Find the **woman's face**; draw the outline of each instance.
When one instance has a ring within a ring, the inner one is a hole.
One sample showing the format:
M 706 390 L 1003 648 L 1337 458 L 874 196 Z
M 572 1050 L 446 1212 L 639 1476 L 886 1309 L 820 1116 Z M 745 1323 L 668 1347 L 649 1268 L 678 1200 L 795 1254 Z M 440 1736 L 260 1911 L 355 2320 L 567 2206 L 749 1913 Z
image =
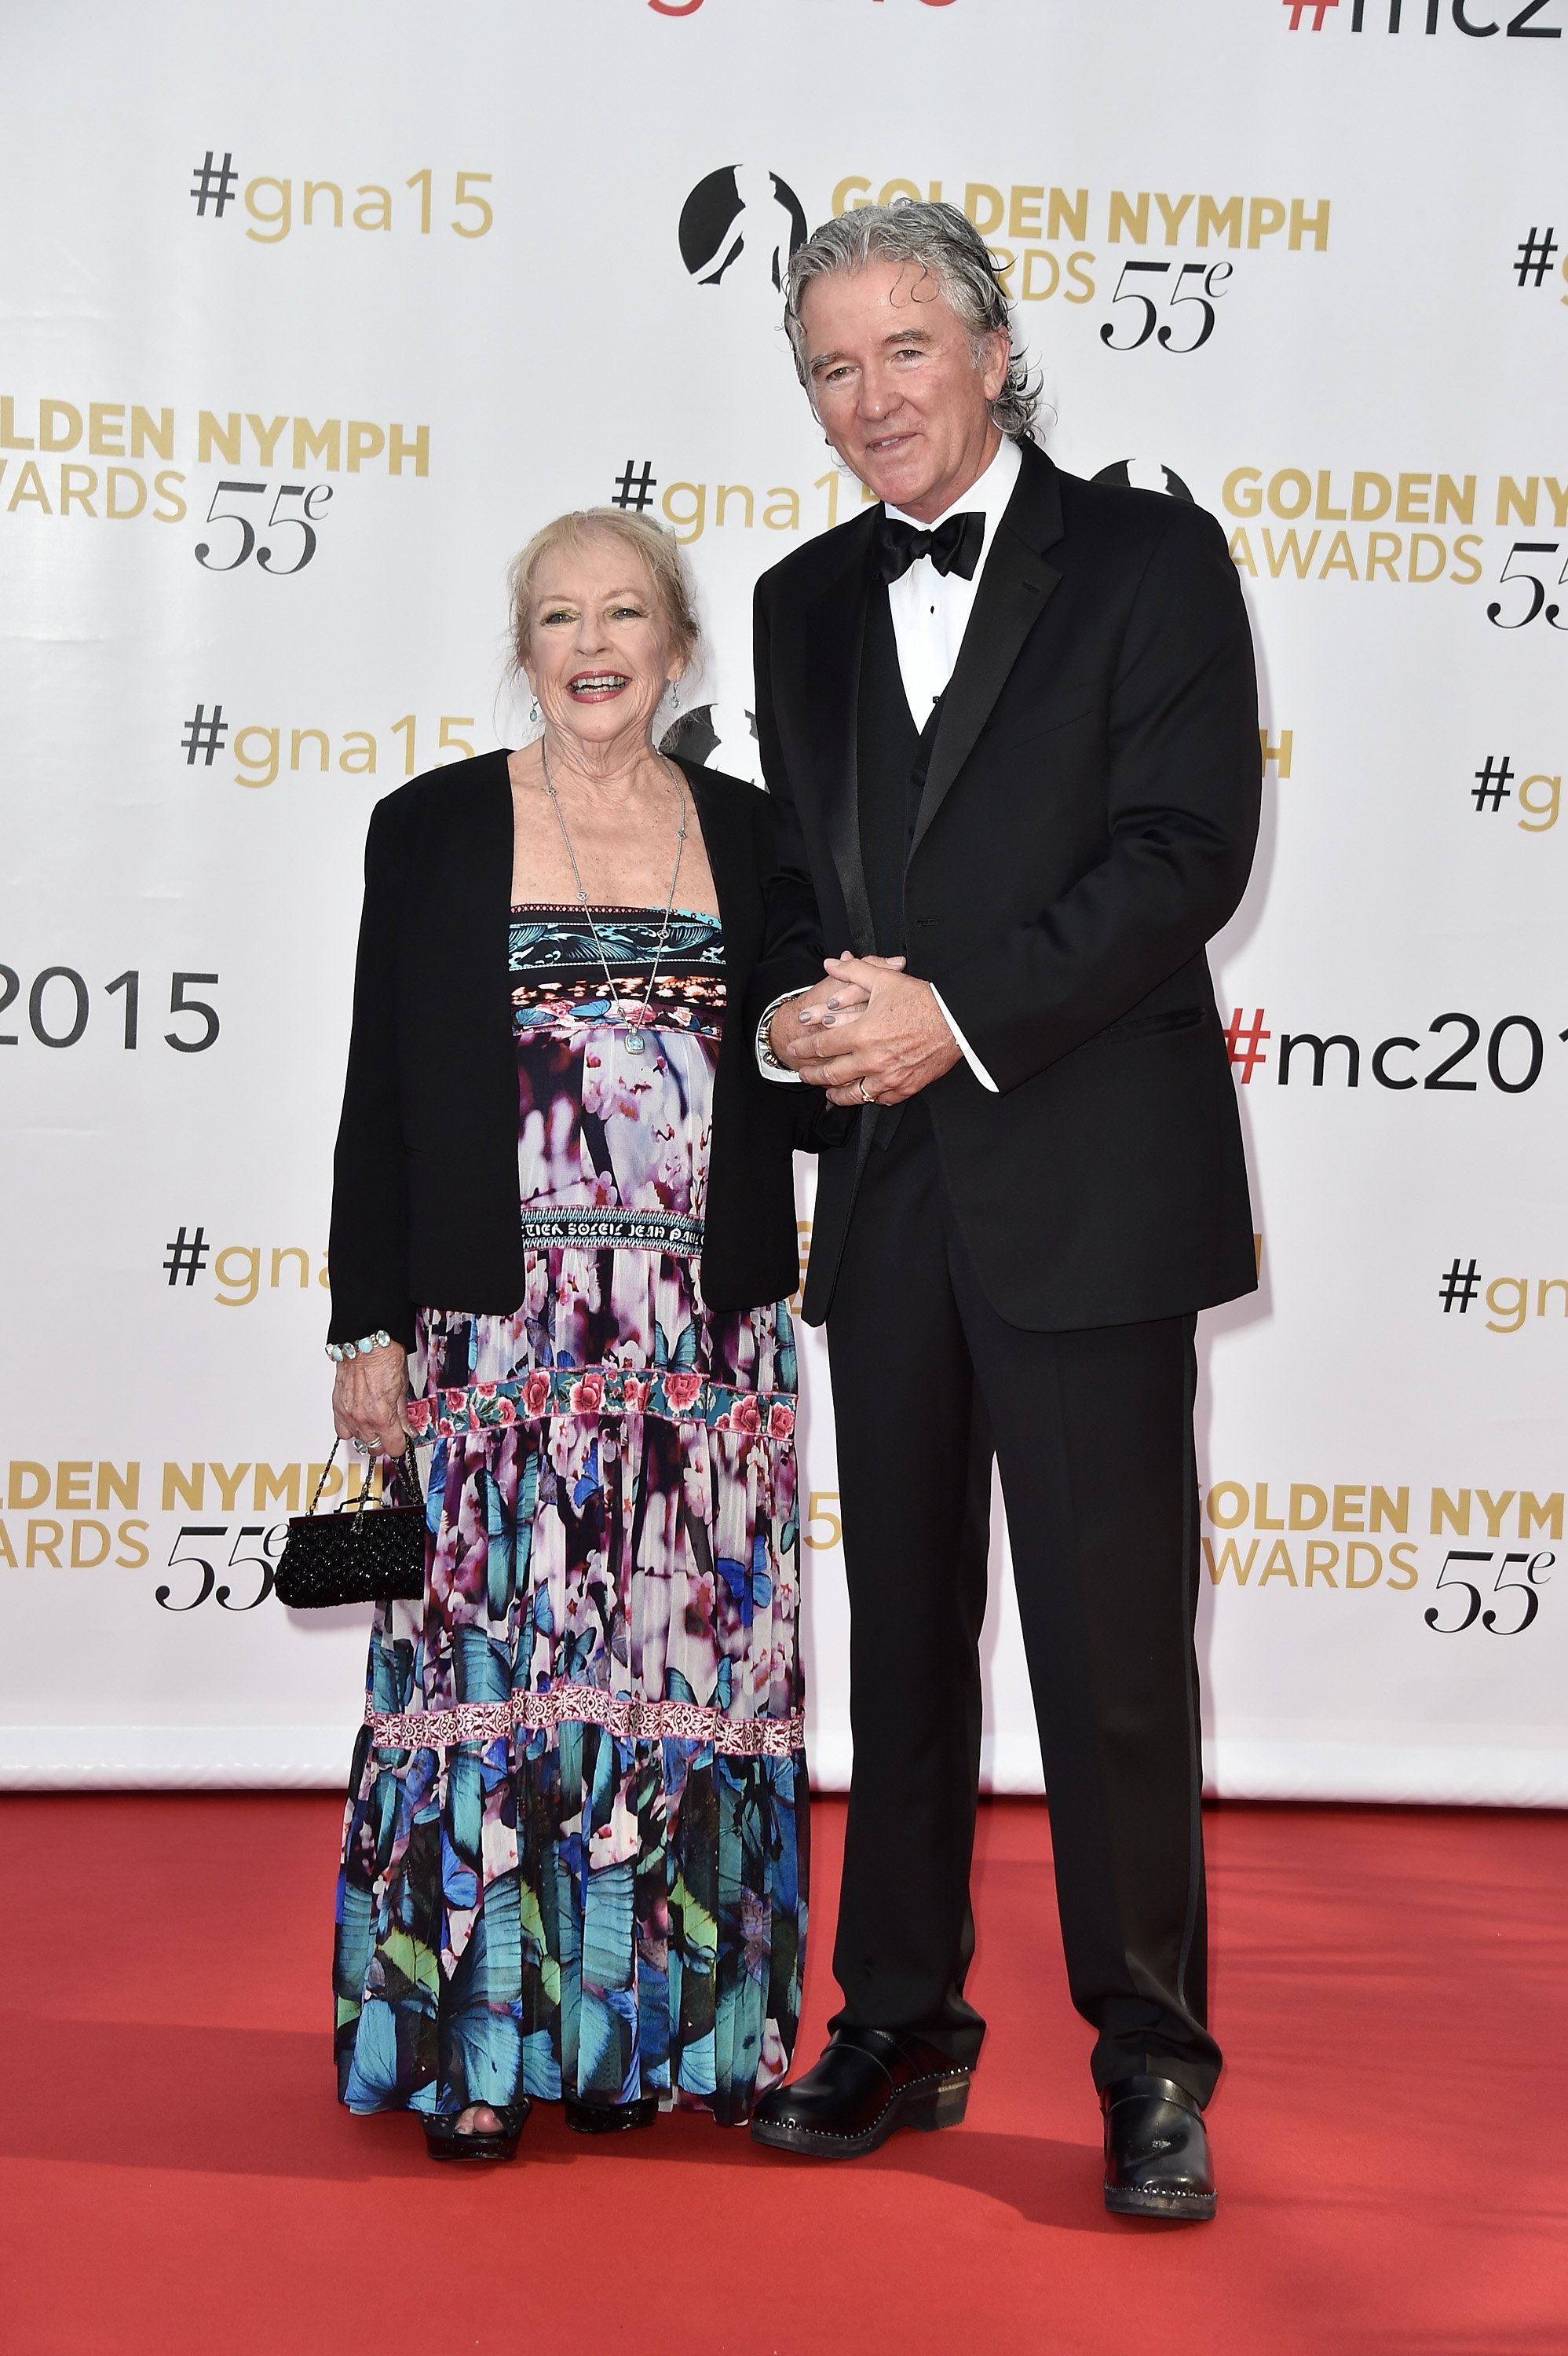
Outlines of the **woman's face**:
M 635 552 L 613 537 L 594 535 L 577 549 L 554 548 L 539 565 L 531 596 L 527 675 L 549 726 L 587 746 L 611 748 L 620 740 L 650 741 L 655 715 L 672 679 L 678 678 L 684 665 L 672 650 L 667 626 L 645 568 Z

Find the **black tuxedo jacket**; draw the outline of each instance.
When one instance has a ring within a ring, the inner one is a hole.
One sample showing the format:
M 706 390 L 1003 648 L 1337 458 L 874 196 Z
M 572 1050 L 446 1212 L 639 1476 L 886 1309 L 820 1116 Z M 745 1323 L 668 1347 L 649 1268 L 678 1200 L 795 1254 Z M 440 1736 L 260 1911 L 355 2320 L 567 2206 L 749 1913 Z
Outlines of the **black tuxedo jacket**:
M 329 1249 L 334 1341 L 383 1330 L 410 1344 L 416 1305 L 504 1313 L 518 1307 L 526 1286 L 517 1169 L 518 1082 L 511 1010 L 507 932 L 513 859 L 513 804 L 505 751 L 424 774 L 379 802 L 371 815 L 347 1075 L 336 1153 Z M 774 861 L 771 805 L 752 786 L 683 762 L 716 888 L 723 928 L 729 1010 L 718 1059 L 701 1274 L 704 1299 L 715 1309 L 743 1309 L 792 1295 L 800 1277 L 791 1145 L 808 1141 L 824 1098 L 812 1089 L 795 1106 L 760 1074 L 744 1013 L 752 977 L 765 958 L 764 881 Z
M 1243 597 L 1220 526 L 1189 501 L 1077 479 L 1028 444 L 1016 489 L 993 540 L 935 734 L 903 884 L 909 970 L 932 981 L 1000 1093 L 988 1093 L 962 1061 L 925 1092 L 946 1192 L 987 1295 L 1001 1316 L 1028 1330 L 1072 1329 L 1183 1314 L 1254 1289 L 1256 1266 L 1238 1112 L 1204 948 L 1237 906 L 1249 875 L 1259 816 L 1260 752 L 1253 648 Z M 770 958 L 756 979 L 754 1004 L 820 977 L 822 951 L 873 948 L 857 801 L 857 723 L 861 656 L 880 509 L 795 550 L 759 582 L 755 604 L 757 722 L 764 778 L 777 814 L 778 863 L 770 885 Z M 875 1115 L 849 1115 L 855 1134 L 822 1155 L 805 1316 L 826 1317 Z

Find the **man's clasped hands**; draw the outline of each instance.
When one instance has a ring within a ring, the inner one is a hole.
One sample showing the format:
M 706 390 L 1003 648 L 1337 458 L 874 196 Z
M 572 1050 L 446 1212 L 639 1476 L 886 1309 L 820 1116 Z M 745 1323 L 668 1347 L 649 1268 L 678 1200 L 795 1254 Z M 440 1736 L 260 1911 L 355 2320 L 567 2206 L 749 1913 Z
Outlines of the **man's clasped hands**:
M 769 1023 L 768 1039 L 773 1054 L 806 1082 L 825 1087 L 835 1105 L 898 1104 L 918 1093 L 959 1061 L 960 1050 L 930 984 L 906 973 L 904 958 L 857 957 L 846 954 L 825 958 L 826 980 L 778 1008 Z

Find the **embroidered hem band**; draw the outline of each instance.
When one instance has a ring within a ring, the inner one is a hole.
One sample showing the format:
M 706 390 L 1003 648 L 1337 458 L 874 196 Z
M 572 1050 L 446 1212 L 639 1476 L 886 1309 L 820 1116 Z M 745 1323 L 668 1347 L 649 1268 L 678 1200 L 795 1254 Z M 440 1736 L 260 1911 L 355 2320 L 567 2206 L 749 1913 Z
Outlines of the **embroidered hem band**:
M 432 1750 L 461 1743 L 489 1743 L 520 1729 L 555 1729 L 572 1721 L 593 1725 L 628 1740 L 678 1740 L 710 1745 L 716 1751 L 731 1756 L 787 1756 L 804 1747 L 804 1713 L 779 1719 L 732 1719 L 715 1708 L 681 1701 L 647 1702 L 587 1687 L 565 1685 L 542 1693 L 518 1693 L 504 1702 L 464 1705 L 449 1710 L 409 1713 L 379 1713 L 367 1703 L 364 1719 L 378 1749 Z
M 628 1210 L 613 1206 L 588 1208 L 567 1206 L 543 1210 L 525 1209 L 520 1224 L 525 1248 L 560 1247 L 588 1250 L 610 1248 L 639 1249 L 696 1258 L 701 1252 L 704 1225 L 700 1218 L 655 1212 Z

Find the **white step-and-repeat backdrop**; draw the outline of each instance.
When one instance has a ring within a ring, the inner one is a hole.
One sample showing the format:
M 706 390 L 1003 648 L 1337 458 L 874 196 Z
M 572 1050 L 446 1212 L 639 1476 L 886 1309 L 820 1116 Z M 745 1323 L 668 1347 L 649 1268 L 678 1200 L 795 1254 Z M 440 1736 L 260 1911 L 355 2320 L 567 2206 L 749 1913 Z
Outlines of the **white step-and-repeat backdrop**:
M 1063 466 L 1194 498 L 1222 519 L 1253 616 L 1264 688 L 1265 828 L 1251 891 L 1214 956 L 1254 1179 L 1262 1291 L 1203 1323 L 1203 1650 L 1210 1779 L 1222 1794 L 1568 1804 L 1565 1143 L 1568 578 L 1567 0 L 483 0 L 436 13 L 405 0 L 277 0 L 261 14 L 158 0 L 61 0 L 5 19 L 7 137 L 0 159 L 0 549 L 5 750 L 0 1063 L 6 1106 L 0 1779 L 15 1783 L 335 1783 L 359 1716 L 363 1616 L 291 1620 L 271 1594 L 271 1566 L 329 1441 L 324 1241 L 365 825 L 374 798 L 431 765 L 517 738 L 521 713 L 504 680 L 505 564 L 538 524 L 564 507 L 611 501 L 669 522 L 698 568 L 711 640 L 702 701 L 714 764 L 752 776 L 749 595 L 758 570 L 857 507 L 798 394 L 778 322 L 777 268 L 810 224 L 863 201 L 940 194 L 965 208 L 1004 260 Z M 848 1775 L 846 1623 L 827 1372 L 807 1349 L 804 1473 L 815 1770 L 827 1785 Z M 997 1789 L 1038 1789 L 1040 1764 L 1001 1547 L 988 1652 L 987 1773 Z

